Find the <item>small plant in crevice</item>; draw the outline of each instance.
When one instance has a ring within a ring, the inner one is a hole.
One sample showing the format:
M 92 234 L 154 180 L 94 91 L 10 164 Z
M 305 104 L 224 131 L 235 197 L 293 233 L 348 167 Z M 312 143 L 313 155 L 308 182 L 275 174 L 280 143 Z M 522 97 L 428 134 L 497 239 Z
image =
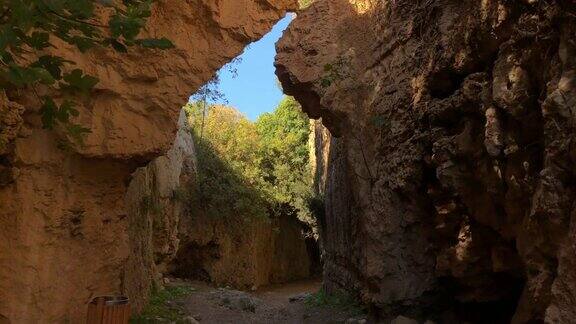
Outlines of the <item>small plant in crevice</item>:
M 324 73 L 319 82 L 322 88 L 327 88 L 336 83 L 344 79 L 350 75 L 346 72 L 349 62 L 342 57 L 339 57 L 331 63 L 325 64 L 323 68 Z
M 322 287 L 318 292 L 312 294 L 305 299 L 305 304 L 309 307 L 314 307 L 329 308 L 350 313 L 350 315 L 355 316 L 366 314 L 366 307 L 360 303 L 358 299 L 351 294 L 343 290 L 339 290 L 329 293 Z

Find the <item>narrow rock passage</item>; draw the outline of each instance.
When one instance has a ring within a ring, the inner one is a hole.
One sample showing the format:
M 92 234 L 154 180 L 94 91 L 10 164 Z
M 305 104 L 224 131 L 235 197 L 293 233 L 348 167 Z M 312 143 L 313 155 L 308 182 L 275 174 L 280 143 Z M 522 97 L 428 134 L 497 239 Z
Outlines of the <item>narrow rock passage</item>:
M 313 305 L 309 302 L 310 296 L 320 289 L 322 283 L 318 280 L 307 280 L 282 285 L 267 287 L 254 292 L 245 292 L 224 288 L 214 288 L 202 282 L 171 283 L 177 285 L 190 285 L 194 290 L 189 296 L 178 302 L 183 308 L 189 321 L 195 323 L 194 319 L 201 323 L 311 323 L 317 324 L 326 323 L 352 323 L 363 322 L 361 317 L 356 316 L 352 310 L 339 309 L 328 305 L 323 306 Z

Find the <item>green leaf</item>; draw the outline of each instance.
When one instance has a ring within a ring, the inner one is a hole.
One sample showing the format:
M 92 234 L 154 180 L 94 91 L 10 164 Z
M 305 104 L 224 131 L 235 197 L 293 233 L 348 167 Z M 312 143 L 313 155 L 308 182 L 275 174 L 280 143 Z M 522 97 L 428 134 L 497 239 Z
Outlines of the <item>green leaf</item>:
M 93 0 L 70 0 L 66 1 L 67 9 L 75 18 L 80 19 L 86 19 L 92 17 L 94 14 L 94 7 Z
M 56 116 L 58 109 L 57 105 L 55 103 L 52 99 L 48 97 L 43 98 L 44 102 L 40 112 L 44 130 L 45 129 L 53 129 L 55 125 L 56 121 Z
M 39 67 L 21 67 L 11 62 L 7 70 L 1 71 L 0 76 L 10 83 L 17 87 L 24 87 L 35 83 L 40 82 L 44 84 L 50 85 L 54 83 L 54 79 L 47 70 Z
M 40 50 L 49 46 L 50 46 L 49 39 L 49 34 L 45 32 L 40 32 L 34 31 L 27 41 L 27 44 L 31 46 L 32 48 Z
M 11 19 L 10 23 L 15 27 L 24 31 L 27 31 L 35 25 L 34 7 L 29 4 L 22 1 L 11 1 L 10 4 L 10 9 Z
M 50 72 L 43 68 L 39 67 L 35 67 L 31 68 L 32 72 L 35 76 L 35 77 L 39 82 L 47 85 L 51 85 L 55 83 L 55 79 L 53 77 Z
M 112 36 L 115 38 L 123 37 L 127 40 L 134 40 L 137 35 L 139 34 L 140 30 L 144 25 L 144 20 L 140 18 L 136 17 L 131 17 L 116 15 L 111 18 L 109 22 L 109 26 Z
M 127 47 L 116 39 L 110 39 L 110 45 L 118 52 L 124 53 L 128 52 Z
M 71 116 L 77 117 L 79 114 L 78 110 L 74 107 L 75 103 L 66 100 L 59 108 L 52 98 L 46 96 L 42 98 L 44 102 L 40 112 L 44 129 L 54 129 L 57 123 L 60 123 L 66 131 L 68 136 L 72 138 L 76 143 L 83 144 L 83 136 L 88 133 L 92 133 L 90 129 L 74 123 L 69 120 Z
M 99 81 L 98 79 L 89 75 L 85 75 L 82 70 L 76 69 L 71 72 L 64 75 L 63 80 L 68 84 L 63 84 L 64 88 L 74 91 L 78 91 L 85 94 L 89 93 Z
M 4 51 L 11 45 L 17 41 L 17 37 L 10 25 L 6 25 L 8 26 L 3 26 L 0 30 L 0 51 Z
M 56 104 L 52 98 L 46 96 L 42 98 L 44 102 L 40 112 L 42 116 L 43 127 L 46 129 L 53 129 L 57 122 L 64 124 L 70 124 L 70 117 L 72 116 L 77 117 L 79 114 L 78 110 L 74 107 L 74 103 L 68 100 L 64 101 L 60 107 Z
M 24 69 L 14 64 L 10 64 L 7 69 L 2 71 L 1 77 L 10 83 L 17 87 L 23 87 L 31 82 L 27 78 Z
M 91 131 L 90 129 L 77 124 L 69 124 L 67 128 L 69 132 L 73 135 L 79 135 L 91 133 Z
M 330 80 L 327 78 L 323 78 L 321 81 L 321 85 L 323 88 L 327 88 L 328 87 L 332 84 L 331 80 Z
M 154 38 L 149 38 L 145 39 L 141 39 L 137 40 L 137 42 L 140 46 L 148 48 L 152 48 L 165 49 L 174 48 L 175 46 L 169 39 L 165 38 L 158 39 Z
M 114 15 L 109 21 L 109 27 L 111 34 L 114 38 L 119 38 L 122 34 L 122 19 L 120 15 Z
M 54 79 L 59 80 L 62 78 L 62 67 L 64 63 L 68 63 L 72 64 L 73 62 L 64 59 L 60 57 L 48 55 L 42 56 L 34 63 L 30 66 L 43 68 L 49 72 Z
M 97 78 L 85 74 L 79 69 L 64 74 L 64 65 L 74 63 L 56 55 L 43 55 L 42 50 L 53 45 L 49 42 L 56 38 L 76 47 L 83 53 L 96 46 L 110 47 L 119 52 L 126 53 L 128 47 L 139 44 L 144 47 L 161 48 L 170 48 L 175 46 L 167 39 L 136 39 L 151 13 L 152 0 L 0 0 L 0 9 L 3 17 L 0 26 L 0 85 L 4 88 L 24 88 L 40 83 L 50 86 L 49 93 L 56 91 L 88 94 L 98 82 Z M 77 136 L 90 131 L 82 126 L 72 124 L 69 120 L 79 114 L 73 102 L 64 101 L 60 106 L 51 98 L 45 96 L 42 100 L 41 114 L 44 127 L 50 129 L 60 125 L 68 131 L 70 136 Z M 100 26 L 98 22 L 100 17 L 95 15 L 96 7 L 111 7 L 112 11 L 108 26 Z M 30 65 L 19 64 L 18 57 L 38 58 Z M 55 95 L 60 97 L 61 93 Z
M 96 46 L 96 42 L 93 39 L 85 37 L 75 36 L 71 38 L 70 37 L 69 41 L 71 44 L 76 45 L 79 50 L 83 53 Z
M 78 116 L 78 111 L 73 107 L 74 103 L 73 103 L 69 101 L 64 101 L 64 102 L 57 111 L 56 113 L 56 117 L 58 121 L 64 124 L 69 123 L 70 121 L 70 116 Z
M 151 9 L 152 1 L 154 0 L 134 1 L 130 1 L 131 0 L 124 2 L 128 4 L 127 9 L 125 15 L 131 17 L 143 18 L 147 18 L 151 16 Z
M 14 61 L 13 57 L 10 53 L 6 52 L 0 52 L 0 61 L 6 64 L 13 63 L 14 63 Z
M 72 123 L 68 123 L 66 126 L 66 131 L 67 129 L 68 134 L 73 140 L 75 142 L 78 144 L 83 145 L 84 143 L 84 136 L 87 134 L 92 133 L 90 129 L 77 124 Z

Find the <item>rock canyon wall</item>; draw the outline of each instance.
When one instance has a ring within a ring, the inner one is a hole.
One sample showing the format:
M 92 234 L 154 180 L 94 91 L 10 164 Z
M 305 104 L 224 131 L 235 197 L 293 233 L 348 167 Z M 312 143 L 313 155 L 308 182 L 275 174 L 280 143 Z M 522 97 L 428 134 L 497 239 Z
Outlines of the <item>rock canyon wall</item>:
M 303 235 L 304 225 L 293 215 L 283 215 L 277 218 L 261 218 L 237 216 L 233 218 L 228 217 L 208 216 L 197 214 L 189 214 L 180 221 L 181 244 L 177 255 L 170 267 L 170 273 L 176 277 L 190 279 L 208 281 L 219 286 L 228 286 L 246 290 L 254 290 L 265 285 L 282 283 L 310 277 L 312 256 L 308 249 Z
M 294 0 L 232 0 L 222 1 L 200 0 L 156 1 L 146 32 L 153 37 L 169 37 L 177 48 L 163 51 L 132 48 L 127 55 L 100 49 L 83 54 L 54 40 L 55 47 L 47 51 L 77 62 L 77 67 L 101 80 L 87 99 L 83 99 L 77 122 L 91 130 L 82 146 L 62 146 L 61 134 L 42 129 L 37 102 L 30 92 L 1 92 L 0 104 L 0 323 L 83 323 L 86 305 L 92 296 L 113 293 L 128 293 L 137 311 L 146 300 L 152 280 L 157 279 L 178 246 L 177 226 L 181 211 L 180 203 L 171 196 L 174 189 L 189 180 L 194 165 L 189 138 L 181 132 L 174 143 L 180 109 L 190 95 L 213 76 L 216 70 L 239 54 L 247 44 L 261 37 L 289 10 L 297 8 Z
M 329 289 L 346 289 L 358 294 L 370 307 L 372 314 L 384 321 L 400 313 L 418 319 L 433 319 L 441 323 L 474 322 L 528 322 L 571 323 L 576 316 L 574 254 L 576 211 L 574 204 L 576 159 L 575 141 L 576 77 L 576 3 L 568 0 L 546 1 L 463 0 L 318 0 L 298 15 L 277 46 L 276 70 L 286 92 L 296 97 L 311 118 L 321 118 L 334 137 L 318 136 L 330 145 L 320 144 L 322 179 L 326 208 L 323 226 L 325 286 Z

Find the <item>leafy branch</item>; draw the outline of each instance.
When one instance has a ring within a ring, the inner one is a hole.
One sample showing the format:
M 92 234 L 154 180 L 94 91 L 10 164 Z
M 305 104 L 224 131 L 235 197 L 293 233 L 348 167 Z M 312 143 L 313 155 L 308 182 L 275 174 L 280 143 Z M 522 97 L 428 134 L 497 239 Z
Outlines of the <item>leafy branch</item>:
M 88 96 L 99 81 L 96 77 L 85 74 L 81 69 L 70 69 L 75 63 L 58 56 L 50 55 L 41 55 L 46 48 L 53 47 L 52 40 L 59 39 L 78 48 L 82 53 L 96 47 L 108 47 L 123 53 L 127 52 L 129 47 L 135 46 L 164 49 L 175 47 L 167 38 L 137 38 L 151 14 L 152 0 L 125 0 L 119 1 L 101 0 L 7 0 L 0 4 L 0 87 L 5 90 L 31 88 L 41 103 L 40 111 L 44 128 L 51 129 L 60 126 L 77 142 L 81 142 L 83 134 L 88 133 L 89 129 L 73 123 L 70 118 L 78 116 L 77 104 L 73 99 L 81 95 Z M 49 93 L 58 93 L 58 97 L 63 97 L 59 104 L 50 96 L 39 96 L 36 87 L 44 87 L 50 89 Z M 96 12 L 101 9 L 111 11 L 106 24 L 99 22 Z

